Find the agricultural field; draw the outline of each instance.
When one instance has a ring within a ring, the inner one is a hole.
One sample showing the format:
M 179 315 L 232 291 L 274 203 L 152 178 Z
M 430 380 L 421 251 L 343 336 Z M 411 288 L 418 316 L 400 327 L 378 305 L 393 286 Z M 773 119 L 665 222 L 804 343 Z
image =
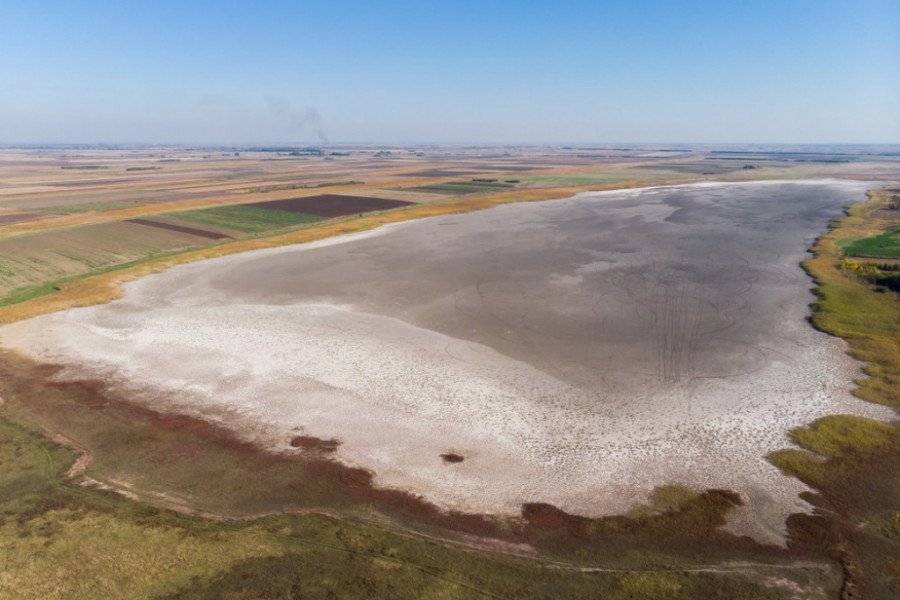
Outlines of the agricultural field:
M 0 254 L 3 258 L 0 268 L 0 293 L 8 295 L 22 289 L 43 285 L 98 272 L 135 261 L 198 247 L 209 243 L 210 239 L 201 232 L 165 229 L 148 225 L 146 221 L 129 220 L 94 224 L 41 232 L 4 239 L 0 238 Z
M 457 194 L 464 194 L 496 191 L 513 188 L 513 184 L 483 182 L 472 181 L 474 182 L 449 182 L 412 188 L 413 191 L 421 191 L 434 193 Z
M 72 214 L 90 212 L 101 212 L 135 207 L 135 203 L 127 202 L 89 202 L 81 204 L 70 204 L 38 208 L 38 210 L 54 213 Z
M 387 210 L 410 206 L 411 203 L 398 200 L 334 194 L 320 195 L 267 201 L 251 204 L 250 207 L 302 215 L 311 215 L 324 218 L 340 217 L 355 214 L 360 216 L 364 213 Z
M 244 205 L 232 205 L 189 211 L 182 211 L 174 213 L 162 213 L 161 216 L 181 221 L 193 223 L 239 232 L 252 234 L 266 232 L 296 225 L 315 222 L 323 218 L 316 215 L 268 209 L 262 206 Z
M 887 230 L 868 237 L 845 239 L 838 245 L 846 255 L 867 258 L 900 258 L 900 231 L 891 230 Z

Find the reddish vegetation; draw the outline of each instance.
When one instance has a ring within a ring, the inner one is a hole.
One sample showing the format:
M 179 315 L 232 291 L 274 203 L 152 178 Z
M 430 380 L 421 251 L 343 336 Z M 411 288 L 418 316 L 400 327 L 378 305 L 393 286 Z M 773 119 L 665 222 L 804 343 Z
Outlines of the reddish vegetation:
M 328 218 L 396 208 L 413 205 L 413 203 L 398 200 L 333 194 L 325 194 L 313 196 L 293 198 L 256 203 L 245 205 L 261 208 L 319 216 Z
M 900 210 L 875 210 L 869 216 L 883 219 L 894 220 L 900 220 Z
M 131 219 L 126 222 L 147 226 L 184 233 L 186 233 L 209 239 L 219 240 L 220 239 L 230 239 L 230 236 L 217 232 L 190 227 L 178 225 L 146 219 Z
M 863 570 L 859 560 L 849 542 L 854 537 L 857 527 L 848 515 L 836 510 L 836 506 L 827 500 L 823 495 L 805 492 L 800 496 L 817 508 L 814 515 L 800 513 L 789 515 L 787 522 L 791 534 L 790 549 L 798 555 L 813 554 L 824 554 L 840 565 L 842 573 L 843 583 L 840 596 L 841 600 L 855 600 L 864 597 L 865 581 Z
M 623 546 L 655 555 L 667 552 L 683 552 L 702 560 L 784 555 L 783 551 L 720 531 L 726 513 L 738 500 L 734 494 L 714 490 L 701 495 L 690 506 L 678 511 L 639 519 L 613 517 L 596 519 L 574 516 L 548 504 L 524 504 L 521 518 L 506 518 L 444 510 L 412 493 L 374 487 L 374 474 L 363 469 L 347 467 L 314 450 L 337 448 L 338 440 L 325 440 L 303 435 L 291 439 L 291 446 L 305 451 L 269 452 L 234 437 L 232 433 L 216 425 L 189 416 L 163 413 L 129 403 L 96 379 L 70 382 L 47 381 L 60 370 L 57 366 L 32 363 L 11 352 L 0 354 L 0 392 L 8 401 L 4 408 L 22 414 L 54 431 L 61 431 L 90 450 L 95 458 L 87 468 L 93 478 L 140 482 L 134 491 L 158 491 L 191 498 L 195 509 L 205 512 L 236 517 L 265 513 L 327 508 L 338 513 L 370 508 L 405 526 L 488 537 L 516 543 L 527 543 L 551 556 L 574 557 L 585 551 L 598 560 L 619 561 Z M 451 461 L 462 456 L 448 452 L 442 458 Z
M 181 494 L 183 485 L 202 488 L 192 495 L 202 511 L 222 511 L 213 503 L 224 501 L 240 516 L 257 512 L 278 512 L 325 506 L 342 509 L 360 506 L 374 506 L 385 514 L 412 524 L 429 525 L 470 534 L 508 539 L 489 516 L 445 511 L 419 497 L 400 491 L 373 488 L 373 474 L 363 469 L 348 467 L 315 453 L 272 453 L 236 438 L 231 432 L 211 423 L 185 415 L 161 413 L 120 399 L 99 380 L 47 381 L 61 370 L 60 366 L 31 363 L 11 353 L 0 354 L 0 392 L 28 416 L 51 429 L 63 429 L 94 452 L 96 462 L 87 468 L 96 470 L 93 475 L 136 480 L 151 472 L 157 488 Z M 296 436 L 296 447 L 336 447 L 337 440 L 319 440 L 310 436 Z M 271 501 L 270 505 L 260 501 L 261 492 Z M 103 462 L 111 458 L 113 468 Z
M 301 435 L 293 438 L 290 443 L 291 447 L 298 448 L 304 450 L 318 450 L 326 452 L 332 452 L 337 450 L 341 442 L 333 438 L 326 440 L 312 436 Z
M 568 514 L 552 505 L 544 503 L 527 503 L 522 506 L 522 516 L 527 523 L 538 529 L 547 530 L 558 529 L 565 526 L 583 526 L 589 519 Z

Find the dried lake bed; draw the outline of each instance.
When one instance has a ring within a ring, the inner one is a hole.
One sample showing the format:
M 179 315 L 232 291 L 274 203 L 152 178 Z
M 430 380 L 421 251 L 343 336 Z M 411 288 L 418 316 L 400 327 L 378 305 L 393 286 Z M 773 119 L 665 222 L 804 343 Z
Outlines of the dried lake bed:
M 812 283 L 799 266 L 812 242 L 845 205 L 862 200 L 871 183 L 828 181 L 707 184 L 581 194 L 569 199 L 501 206 L 482 212 L 431 218 L 310 244 L 252 252 L 180 266 L 127 284 L 125 297 L 106 305 L 71 310 L 1 327 L 2 345 L 69 366 L 60 377 L 102 377 L 141 403 L 210 419 L 267 448 L 285 450 L 298 434 L 341 440 L 336 458 L 374 471 L 378 485 L 409 490 L 450 509 L 515 514 L 523 502 L 548 502 L 586 517 L 620 513 L 646 500 L 656 485 L 734 489 L 746 500 L 727 527 L 769 541 L 781 541 L 785 515 L 809 507 L 796 496 L 806 488 L 765 462 L 765 454 L 791 445 L 786 432 L 826 415 L 845 413 L 888 419 L 895 413 L 849 395 L 862 366 L 846 355 L 844 342 L 812 329 L 806 320 Z M 448 464 L 440 456 L 451 452 L 465 459 Z

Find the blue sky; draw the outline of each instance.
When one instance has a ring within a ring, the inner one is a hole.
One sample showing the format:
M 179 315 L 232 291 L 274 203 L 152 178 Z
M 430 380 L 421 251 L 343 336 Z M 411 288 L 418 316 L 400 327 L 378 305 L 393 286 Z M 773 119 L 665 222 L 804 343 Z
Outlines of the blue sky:
M 353 142 L 550 143 L 652 142 L 773 143 L 900 143 L 900 0 L 756 0 L 747 2 L 687 0 L 480 2 L 237 1 L 0 1 L 0 143 L 148 142 L 153 143 Z

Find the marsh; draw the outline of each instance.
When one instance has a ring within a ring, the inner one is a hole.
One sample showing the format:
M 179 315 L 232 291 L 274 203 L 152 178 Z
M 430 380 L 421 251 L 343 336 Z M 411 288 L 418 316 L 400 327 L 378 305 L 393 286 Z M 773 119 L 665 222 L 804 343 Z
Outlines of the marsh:
M 107 305 L 74 309 L 0 328 L 4 344 L 68 366 L 62 377 L 102 377 L 129 391 L 134 401 L 212 420 L 265 447 L 281 451 L 298 435 L 340 440 L 334 458 L 375 472 L 376 484 L 411 491 L 445 507 L 474 512 L 515 514 L 523 502 L 548 502 L 574 513 L 593 516 L 625 512 L 664 484 L 733 489 L 745 500 L 727 527 L 769 541 L 781 542 L 787 513 L 810 509 L 798 496 L 806 487 L 769 465 L 765 454 L 791 445 L 786 432 L 824 415 L 846 413 L 889 419 L 891 412 L 849 395 L 861 366 L 846 355 L 844 342 L 814 330 L 807 321 L 812 283 L 800 267 L 808 248 L 846 204 L 862 200 L 869 183 L 828 181 L 716 183 L 580 194 L 569 199 L 505 205 L 481 212 L 436 217 L 309 244 L 258 251 L 185 265 L 127 284 L 124 297 Z M 445 455 L 463 456 L 465 461 L 447 462 Z

